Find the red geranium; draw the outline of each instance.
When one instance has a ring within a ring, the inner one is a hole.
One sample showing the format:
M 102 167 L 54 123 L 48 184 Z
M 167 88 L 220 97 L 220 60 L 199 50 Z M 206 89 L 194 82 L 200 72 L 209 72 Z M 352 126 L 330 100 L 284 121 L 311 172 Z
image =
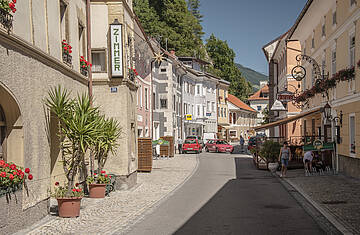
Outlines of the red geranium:
M 55 182 L 55 186 L 59 186 L 59 182 Z
M 30 169 L 28 168 L 26 168 L 25 171 L 25 173 L 29 174 L 30 173 Z
M 78 191 L 74 188 L 71 190 L 74 192 Z
M 29 174 L 28 177 L 29 180 L 32 180 L 33 179 L 33 175 Z
M 105 174 L 107 172 L 105 171 L 101 171 L 101 174 Z
M 12 174 L 10 174 L 9 177 L 10 180 L 13 180 L 14 179 L 14 175 Z

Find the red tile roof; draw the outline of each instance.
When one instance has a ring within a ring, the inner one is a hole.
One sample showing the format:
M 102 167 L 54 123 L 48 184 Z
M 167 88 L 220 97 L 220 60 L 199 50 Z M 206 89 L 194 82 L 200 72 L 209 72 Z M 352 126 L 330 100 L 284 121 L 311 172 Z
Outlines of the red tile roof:
M 262 97 L 261 94 L 266 93 L 268 94 L 269 93 L 269 89 L 268 85 L 266 85 L 263 87 L 247 99 L 250 100 L 268 100 L 269 98 L 269 96 L 265 97 Z
M 242 109 L 253 112 L 258 112 L 252 108 L 233 95 L 229 94 L 228 97 L 228 101 L 230 102 L 239 108 Z

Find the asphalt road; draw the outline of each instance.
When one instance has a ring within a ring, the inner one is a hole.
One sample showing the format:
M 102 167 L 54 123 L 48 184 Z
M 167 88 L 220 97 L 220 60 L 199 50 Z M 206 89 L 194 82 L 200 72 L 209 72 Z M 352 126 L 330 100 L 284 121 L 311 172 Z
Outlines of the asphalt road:
M 195 173 L 184 185 L 136 224 L 126 234 L 136 235 L 147 234 L 180 234 L 277 234 L 325 234 L 314 221 L 285 189 L 276 178 L 266 171 L 255 170 L 251 158 L 238 154 L 227 154 L 203 153 L 199 155 L 200 159 L 199 167 Z

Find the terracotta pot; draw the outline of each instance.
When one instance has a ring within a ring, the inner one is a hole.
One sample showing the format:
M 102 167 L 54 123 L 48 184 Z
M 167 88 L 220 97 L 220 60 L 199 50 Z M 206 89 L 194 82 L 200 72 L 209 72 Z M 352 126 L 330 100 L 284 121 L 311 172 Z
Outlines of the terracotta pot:
M 60 217 L 78 217 L 80 214 L 80 209 L 81 201 L 82 197 L 78 197 L 74 198 L 57 198 L 58 204 L 58 212 Z
M 107 184 L 89 184 L 89 197 L 92 198 L 103 198 L 105 197 L 106 185 Z

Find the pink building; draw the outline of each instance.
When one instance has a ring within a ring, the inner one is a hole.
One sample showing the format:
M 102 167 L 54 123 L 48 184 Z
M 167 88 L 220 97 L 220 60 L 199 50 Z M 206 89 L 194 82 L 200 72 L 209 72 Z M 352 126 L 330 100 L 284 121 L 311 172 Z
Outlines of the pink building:
M 134 45 L 135 52 L 132 54 L 134 55 L 135 67 L 137 73 L 136 78 L 136 82 L 138 86 L 137 95 L 136 99 L 137 99 L 137 128 L 138 137 L 152 137 L 152 103 L 151 99 L 152 95 L 151 70 L 151 62 L 154 55 L 151 46 L 147 42 L 146 37 L 140 25 L 136 24 L 135 26 L 134 39 Z

